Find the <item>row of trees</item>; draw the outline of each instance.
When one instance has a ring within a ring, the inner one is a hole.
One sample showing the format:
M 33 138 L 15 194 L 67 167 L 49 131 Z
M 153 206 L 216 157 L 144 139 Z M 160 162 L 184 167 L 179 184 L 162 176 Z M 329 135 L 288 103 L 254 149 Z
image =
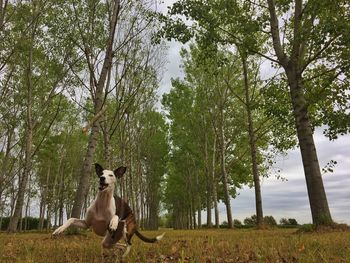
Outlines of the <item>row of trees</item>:
M 228 227 L 233 227 L 230 198 L 236 196 L 236 189 L 243 184 L 252 184 L 255 189 L 257 224 L 260 228 L 264 222 L 259 178 L 272 174 L 270 169 L 275 152 L 283 152 L 298 144 L 301 152 L 313 223 L 317 225 L 333 224 L 325 192 L 313 136 L 315 127 L 326 126 L 324 134 L 332 140 L 349 131 L 349 82 L 350 66 L 348 57 L 350 49 L 349 35 L 350 31 L 350 10 L 348 1 L 340 0 L 335 1 L 293 0 L 282 1 L 266 0 L 246 1 L 210 0 L 206 1 L 180 0 L 175 2 L 166 15 L 157 14 L 163 25 L 155 39 L 176 39 L 184 43 L 192 39 L 190 51 L 183 53 L 185 80 L 173 80 L 173 90 L 162 99 L 165 109 L 169 112 L 171 141 L 172 148 L 167 181 L 166 200 L 168 208 L 173 214 L 174 226 L 178 228 L 196 227 L 200 222 L 202 209 L 206 208 L 208 225 L 212 225 L 212 206 L 215 214 L 215 225 L 219 224 L 217 204 L 221 199 L 226 207 Z M 268 67 L 267 63 L 271 63 L 268 76 L 262 76 L 260 66 Z
M 9 231 L 15 231 L 27 224 L 20 224 L 21 218 L 40 213 L 39 230 L 51 225 L 43 223 L 45 218 L 54 225 L 61 224 L 66 217 L 81 217 L 96 193 L 96 176 L 91 170 L 94 161 L 112 169 L 120 165 L 128 165 L 128 172 L 118 186 L 118 193 L 130 203 L 141 226 L 156 228 L 160 203 L 160 186 L 164 172 L 168 152 L 167 127 L 163 116 L 155 110 L 156 96 L 163 60 L 164 45 L 153 45 L 150 40 L 155 28 L 155 22 L 148 14 L 153 8 L 153 1 L 74 1 L 49 1 L 34 0 L 30 1 L 0 1 L 0 8 L 0 167 L 0 217 L 10 216 Z M 97 120 L 91 122 L 82 134 L 82 127 L 90 120 Z
M 97 189 L 92 164 L 96 161 L 112 169 L 121 164 L 128 166 L 128 171 L 117 187 L 118 194 L 129 202 L 141 227 L 157 228 L 161 199 L 171 215 L 172 226 L 176 228 L 195 228 L 201 225 L 202 211 L 206 210 L 207 225 L 220 227 L 218 202 L 224 201 L 229 228 L 234 226 L 230 199 L 236 196 L 240 187 L 247 184 L 255 188 L 257 225 L 262 228 L 264 219 L 260 185 L 261 177 L 270 175 L 275 156 L 299 144 L 303 162 L 313 221 L 317 225 L 332 224 L 313 138 L 313 130 L 319 126 L 326 126 L 325 134 L 331 139 L 349 131 L 349 86 L 350 22 L 349 3 L 345 0 L 304 1 L 300 0 L 275 1 L 179 0 L 169 10 L 168 16 L 153 14 L 153 0 L 57 1 L 32 0 L 28 1 L 0 1 L 0 216 L 10 216 L 9 231 L 17 231 L 21 217 L 29 218 L 35 206 L 40 214 L 39 228 L 44 229 L 44 218 L 55 225 L 61 224 L 66 216 L 80 217 L 85 212 Z M 181 51 L 185 80 L 173 79 L 171 92 L 163 96 L 162 102 L 167 119 L 155 109 L 159 75 L 163 66 L 164 46 L 160 43 L 162 38 L 175 38 L 183 42 L 193 39 L 188 50 Z M 266 67 L 266 60 L 271 61 L 271 76 L 262 76 L 262 67 Z M 183 16 L 191 20 L 185 24 Z

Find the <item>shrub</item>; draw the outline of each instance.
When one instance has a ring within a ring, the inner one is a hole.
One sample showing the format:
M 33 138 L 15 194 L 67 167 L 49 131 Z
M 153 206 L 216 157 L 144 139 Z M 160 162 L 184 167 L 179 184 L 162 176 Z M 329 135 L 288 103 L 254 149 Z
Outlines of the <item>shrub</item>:
M 227 221 L 223 221 L 220 225 L 220 228 L 228 228 L 228 222 Z
M 39 223 L 40 219 L 39 218 L 29 217 L 24 217 L 21 222 L 21 219 L 18 224 L 21 224 L 22 221 L 22 229 L 31 230 L 35 230 L 39 229 Z M 7 230 L 10 220 L 10 217 L 2 217 L 1 222 L 1 228 L 0 230 L 5 231 Z M 47 222 L 46 218 L 44 221 L 44 228 L 46 228 Z M 25 224 L 26 222 L 27 226 L 25 228 Z
M 234 222 L 234 227 L 241 227 L 242 226 L 242 222 L 240 220 L 236 219 L 234 219 L 233 224 Z
M 298 225 L 298 223 L 296 219 L 292 218 L 286 219 L 288 218 L 281 218 L 280 220 L 280 224 L 283 225 L 299 226 Z
M 250 216 L 252 217 L 248 217 L 244 219 L 244 224 L 250 226 L 256 226 L 257 224 L 257 216 L 255 215 Z
M 264 219 L 264 223 L 269 226 L 276 226 L 277 224 L 277 223 L 273 216 L 265 216 Z

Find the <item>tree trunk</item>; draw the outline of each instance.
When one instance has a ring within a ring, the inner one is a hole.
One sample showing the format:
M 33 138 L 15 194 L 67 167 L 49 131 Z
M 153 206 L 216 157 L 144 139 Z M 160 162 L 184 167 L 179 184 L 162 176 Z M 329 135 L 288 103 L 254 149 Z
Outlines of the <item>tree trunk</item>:
M 232 211 L 231 212 L 230 196 L 228 186 L 228 177 L 225 165 L 225 145 L 224 124 L 224 115 L 223 108 L 221 108 L 220 113 L 220 160 L 221 170 L 222 180 L 224 191 L 224 198 L 226 209 L 227 216 L 228 228 L 233 228 Z
M 14 128 L 12 129 L 8 128 L 7 130 L 6 147 L 5 153 L 3 157 L 2 158 L 0 174 L 0 211 L 2 208 L 2 199 L 1 199 L 5 186 L 4 188 L 5 178 L 6 174 L 10 173 L 9 168 L 10 155 L 11 147 L 12 136 L 14 135 Z
M 218 207 L 217 188 L 217 182 L 215 174 L 216 160 L 216 136 L 214 132 L 213 152 L 212 161 L 212 190 L 214 207 L 215 223 L 215 227 L 217 228 L 221 227 L 219 225 L 219 212 Z
M 242 61 L 243 67 L 244 82 L 245 100 L 245 105 L 247 114 L 248 128 L 249 140 L 251 157 L 252 167 L 253 178 L 254 182 L 255 196 L 256 209 L 257 223 L 258 228 L 262 228 L 264 223 L 263 220 L 263 212 L 262 205 L 261 190 L 259 174 L 257 160 L 256 134 L 255 134 L 253 121 L 251 109 L 251 102 L 249 92 L 249 88 L 247 62 L 247 58 L 245 54 L 241 54 Z
M 98 137 L 99 129 L 99 124 L 97 120 L 93 125 L 89 138 L 88 146 L 84 160 L 82 166 L 80 177 L 79 184 L 75 197 L 71 217 L 80 218 L 82 208 L 84 203 L 84 199 L 88 192 L 89 188 L 89 180 L 91 172 L 91 168 L 96 147 Z M 96 114 L 102 109 L 103 103 L 103 92 L 107 76 L 109 70 L 112 65 L 114 36 L 115 36 L 116 26 L 120 9 L 120 0 L 115 0 L 114 6 L 110 30 L 109 36 L 107 44 L 105 57 L 100 77 L 96 88 L 96 92 L 94 100 L 94 109 Z
M 25 208 L 25 219 L 24 230 L 27 230 L 28 228 L 28 218 L 30 215 L 30 203 L 31 189 L 29 186 L 28 189 L 27 200 Z M 30 173 L 29 180 L 29 184 L 30 186 L 31 179 L 32 177 Z
M 298 139 L 301 152 L 302 159 L 306 181 L 313 223 L 317 225 L 328 225 L 333 223 L 329 208 L 319 164 L 315 144 L 313 138 L 313 133 L 308 113 L 307 104 L 303 92 L 301 76 L 294 75 L 290 73 L 287 73 L 290 89 L 290 94 L 292 102 Z
M 48 187 L 50 175 L 51 168 L 51 164 L 49 164 L 47 171 L 46 183 L 45 188 L 43 191 L 41 201 L 40 215 L 39 226 L 39 230 L 43 230 L 44 226 L 45 214 L 46 205 L 48 200 Z
M 199 206 L 197 213 L 198 221 L 198 228 L 199 230 L 202 226 L 201 215 L 201 210 Z
M 64 199 L 64 167 L 62 167 L 61 171 L 60 169 L 61 175 L 59 187 L 59 202 L 58 200 L 59 206 L 59 216 L 58 225 L 62 225 L 63 223 L 63 217 Z
M 205 134 L 205 150 L 204 148 L 205 154 L 205 167 L 207 186 L 207 193 L 206 197 L 207 207 L 207 227 L 210 228 L 212 227 L 212 184 L 213 184 L 212 177 L 210 173 L 209 165 L 208 148 L 208 137 L 206 132 Z
M 28 180 L 31 170 L 32 160 L 33 126 L 32 112 L 33 98 L 32 68 L 33 60 L 33 53 L 34 37 L 35 31 L 33 28 L 31 36 L 31 41 L 29 51 L 28 63 L 27 74 L 27 101 L 26 124 L 26 128 L 25 151 L 25 163 L 24 168 L 23 175 L 19 183 L 18 193 L 17 200 L 14 213 L 10 221 L 8 229 L 9 232 L 16 232 L 19 219 L 20 219 L 24 202 L 24 198 L 25 192 L 27 185 Z

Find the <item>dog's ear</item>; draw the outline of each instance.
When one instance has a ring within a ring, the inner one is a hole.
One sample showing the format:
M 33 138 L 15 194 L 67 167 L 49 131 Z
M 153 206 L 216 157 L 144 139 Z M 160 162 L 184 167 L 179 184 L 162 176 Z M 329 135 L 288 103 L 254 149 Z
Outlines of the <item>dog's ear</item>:
M 95 169 L 96 173 L 99 177 L 103 175 L 103 170 L 104 170 L 102 166 L 100 164 L 96 163 L 95 164 Z
M 114 173 L 117 178 L 121 178 L 126 171 L 127 168 L 123 166 L 122 166 L 118 168 L 113 171 Z

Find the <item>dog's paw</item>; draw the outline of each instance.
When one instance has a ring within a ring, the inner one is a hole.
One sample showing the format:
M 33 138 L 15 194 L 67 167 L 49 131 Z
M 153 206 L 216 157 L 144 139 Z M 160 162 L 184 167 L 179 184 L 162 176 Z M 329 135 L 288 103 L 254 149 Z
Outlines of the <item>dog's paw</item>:
M 57 228 L 52 234 L 52 236 L 57 236 L 64 232 L 65 228 L 64 230 L 64 227 L 60 226 L 62 227 Z
M 118 226 L 119 220 L 118 216 L 114 216 L 110 222 L 109 226 L 110 230 L 114 231 L 116 230 Z

